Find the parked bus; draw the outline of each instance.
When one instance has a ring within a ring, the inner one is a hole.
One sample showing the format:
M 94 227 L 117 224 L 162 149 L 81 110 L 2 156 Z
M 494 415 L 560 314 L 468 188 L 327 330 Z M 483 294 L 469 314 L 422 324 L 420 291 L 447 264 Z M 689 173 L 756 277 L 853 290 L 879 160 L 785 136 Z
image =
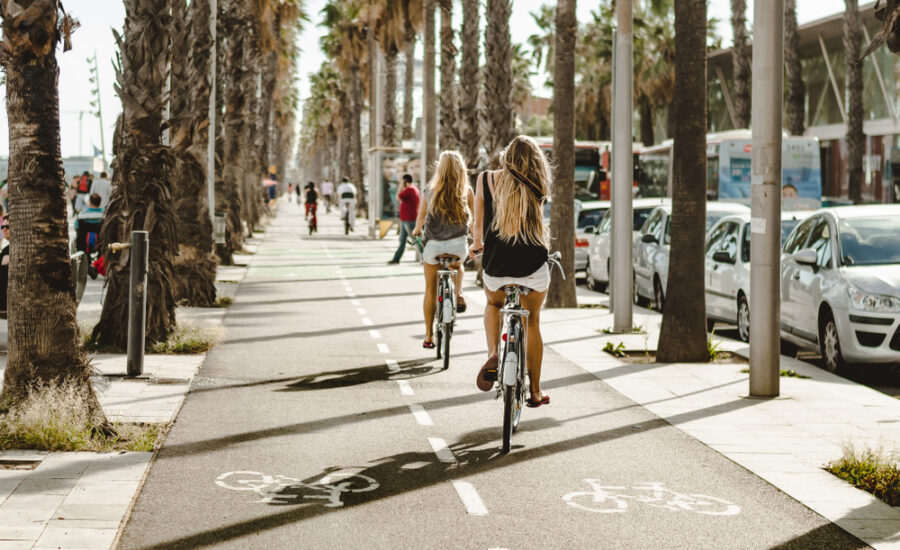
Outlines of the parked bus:
M 747 130 L 732 131 L 707 135 L 707 196 L 709 200 L 728 200 L 749 204 L 751 193 L 751 164 L 752 144 L 751 133 Z M 822 178 L 818 138 L 785 135 L 782 144 L 782 194 L 784 201 L 783 210 L 814 209 L 822 205 Z M 638 162 L 635 177 L 638 184 L 638 197 L 671 196 L 673 140 L 667 140 L 661 144 L 643 149 Z
M 609 200 L 609 193 L 608 188 L 604 189 L 602 182 L 607 180 L 606 173 L 601 164 L 601 153 L 608 142 L 575 141 L 575 199 L 582 201 Z M 551 163 L 553 142 L 551 138 L 537 138 L 536 141 Z

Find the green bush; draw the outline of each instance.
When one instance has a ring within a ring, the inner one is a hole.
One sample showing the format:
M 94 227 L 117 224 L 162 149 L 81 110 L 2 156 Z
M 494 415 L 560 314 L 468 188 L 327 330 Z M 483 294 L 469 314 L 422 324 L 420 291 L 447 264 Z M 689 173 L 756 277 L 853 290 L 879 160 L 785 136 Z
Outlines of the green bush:
M 200 354 L 205 353 L 211 349 L 215 344 L 218 338 L 218 329 L 208 329 L 187 325 L 178 325 L 172 332 L 166 342 L 159 342 L 150 347 L 150 352 L 156 354 Z
M 826 470 L 858 488 L 866 491 L 891 506 L 900 506 L 900 471 L 893 457 L 868 448 L 858 451 L 852 449 L 845 449 L 843 457 L 828 464 Z

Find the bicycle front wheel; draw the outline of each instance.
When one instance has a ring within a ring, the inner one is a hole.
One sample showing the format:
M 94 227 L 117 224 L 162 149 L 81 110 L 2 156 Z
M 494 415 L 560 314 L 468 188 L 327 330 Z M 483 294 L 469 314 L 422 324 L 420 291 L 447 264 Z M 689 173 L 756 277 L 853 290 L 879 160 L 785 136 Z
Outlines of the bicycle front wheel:
M 446 322 L 442 324 L 443 326 L 443 340 L 442 344 L 443 348 L 443 369 L 445 370 L 449 368 L 450 349 L 450 342 L 452 331 L 451 327 L 451 323 Z

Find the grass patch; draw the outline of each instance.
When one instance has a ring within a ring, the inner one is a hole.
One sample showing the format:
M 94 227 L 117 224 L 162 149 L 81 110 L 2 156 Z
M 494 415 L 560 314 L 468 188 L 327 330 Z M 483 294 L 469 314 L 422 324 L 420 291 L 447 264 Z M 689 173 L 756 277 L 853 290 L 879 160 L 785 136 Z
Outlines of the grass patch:
M 836 476 L 869 493 L 891 506 L 900 506 L 900 469 L 892 456 L 867 448 L 859 452 L 850 448 L 845 450 L 843 457 L 826 465 L 825 469 Z
M 214 307 L 219 308 L 227 308 L 233 303 L 233 299 L 230 297 L 218 297 L 214 303 Z
M 625 349 L 624 343 L 620 341 L 616 346 L 611 342 L 607 342 L 603 349 L 603 351 L 615 357 L 624 357 L 627 355 Z
M 202 328 L 186 325 L 178 325 L 172 332 L 166 342 L 158 342 L 150 347 L 149 352 L 156 354 L 200 354 L 205 353 L 211 349 L 217 341 L 218 337 L 218 330 L 214 329 Z
M 0 416 L 0 449 L 19 449 L 57 451 L 153 451 L 165 432 L 163 424 L 112 424 L 115 435 L 105 435 L 92 420 L 83 404 L 83 397 L 73 385 L 63 386 L 44 386 L 34 389 L 26 400 L 10 409 L 6 414 Z
M 781 369 L 779 373 L 780 377 L 796 378 L 801 379 L 808 379 L 811 377 L 797 373 L 794 369 Z M 746 368 L 739 371 L 743 373 L 748 373 L 750 372 L 749 368 Z
M 708 356 L 710 361 L 716 361 L 724 352 L 720 349 L 721 341 L 714 341 L 713 338 L 715 334 L 715 331 L 712 331 L 709 335 L 707 341 Z
M 645 334 L 644 325 L 633 325 L 632 329 L 630 333 L 633 334 Z M 598 331 L 605 335 L 621 334 L 616 332 L 612 327 L 606 327 Z

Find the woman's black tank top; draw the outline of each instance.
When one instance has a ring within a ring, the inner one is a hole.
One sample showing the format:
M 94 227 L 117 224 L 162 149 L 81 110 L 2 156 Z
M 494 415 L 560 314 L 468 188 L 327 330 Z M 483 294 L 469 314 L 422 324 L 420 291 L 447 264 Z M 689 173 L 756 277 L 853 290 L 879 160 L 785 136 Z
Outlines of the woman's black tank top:
M 493 199 L 486 172 L 482 172 L 482 178 L 484 213 L 483 217 L 484 251 L 482 259 L 482 263 L 485 273 L 494 277 L 525 277 L 535 272 L 547 261 L 548 251 L 544 246 L 531 244 L 520 241 L 514 244 L 503 240 L 492 227 L 494 216 Z

